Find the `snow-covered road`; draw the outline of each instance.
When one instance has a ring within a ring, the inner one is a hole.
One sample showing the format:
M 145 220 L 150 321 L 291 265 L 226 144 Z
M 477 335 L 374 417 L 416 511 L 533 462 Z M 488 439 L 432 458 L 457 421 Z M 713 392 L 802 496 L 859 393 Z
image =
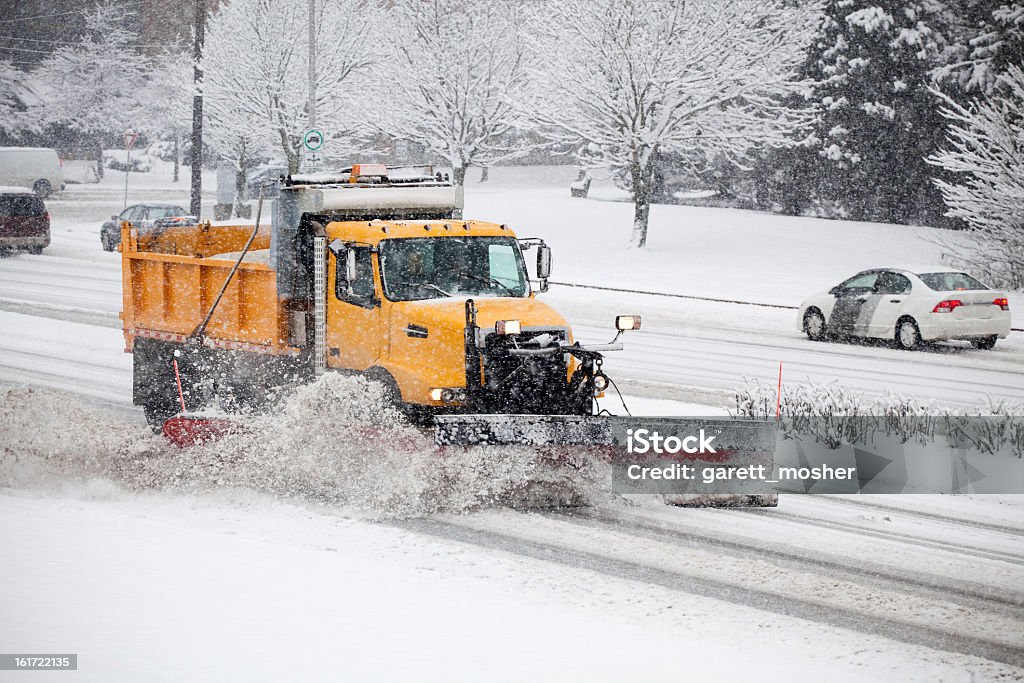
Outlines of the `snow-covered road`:
M 1015 333 L 992 351 L 977 351 L 967 345 L 944 344 L 911 354 L 881 345 L 866 346 L 807 342 L 792 326 L 791 312 L 723 304 L 663 302 L 653 297 L 630 297 L 555 288 L 544 299 L 564 312 L 575 325 L 577 338 L 590 342 L 609 340 L 615 313 L 638 312 L 645 316 L 644 330 L 626 335 L 624 352 L 609 354 L 607 368 L 614 379 L 636 380 L 629 393 L 657 393 L 638 384 L 643 382 L 720 391 L 722 396 L 742 386 L 746 377 L 773 384 L 777 379 L 779 361 L 783 362 L 785 383 L 824 383 L 834 381 L 869 394 L 893 392 L 952 407 L 977 407 L 989 396 L 1024 402 L 1024 334 Z M 118 328 L 121 303 L 120 265 L 116 254 L 90 253 L 89 259 L 23 255 L 0 259 L 0 310 L 33 314 Z M 17 368 L 18 372 L 0 369 L 0 379 L 23 379 L 26 365 L 0 355 L 0 366 Z M 16 348 L 23 356 L 31 350 L 19 342 Z M 13 342 L 1 341 L 0 348 L 11 349 Z M 101 363 L 117 363 L 121 361 L 108 358 Z M 112 353 L 117 345 L 107 344 Z

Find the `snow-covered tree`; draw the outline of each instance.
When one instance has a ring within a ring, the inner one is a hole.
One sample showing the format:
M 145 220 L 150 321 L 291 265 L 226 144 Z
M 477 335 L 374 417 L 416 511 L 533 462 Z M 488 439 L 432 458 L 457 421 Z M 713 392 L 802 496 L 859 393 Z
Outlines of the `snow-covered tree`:
M 268 134 L 293 173 L 299 168 L 303 133 L 308 125 L 308 22 L 307 3 L 288 0 L 228 0 L 209 20 L 203 59 L 204 81 L 204 112 L 208 110 L 211 127 L 233 126 L 236 139 L 264 140 Z M 328 140 L 349 136 L 364 124 L 356 107 L 367 94 L 359 91 L 357 79 L 373 61 L 377 47 L 369 32 L 378 13 L 372 0 L 316 0 L 315 40 L 317 124 Z
M 948 207 L 948 214 L 966 221 L 974 238 L 972 246 L 952 249 L 946 256 L 993 282 L 1017 289 L 1024 288 L 1024 112 L 1024 69 L 1012 64 L 1000 79 L 1000 85 L 987 97 L 964 106 L 945 96 L 941 114 L 951 122 L 948 129 L 948 146 L 928 159 L 956 177 L 956 182 L 936 181 Z
M 125 29 L 131 14 L 122 2 L 103 0 L 93 7 L 83 11 L 86 31 L 78 43 L 58 47 L 43 63 L 34 75 L 42 102 L 29 113 L 41 123 L 59 126 L 95 139 L 99 150 L 100 137 L 110 134 L 120 134 L 137 127 L 136 119 L 146 66 L 145 59 L 135 51 L 136 36 Z
M 940 218 L 943 203 L 931 180 L 933 173 L 923 158 L 938 148 L 944 123 L 929 87 L 938 71 L 949 57 L 951 25 L 956 14 L 941 0 L 831 0 L 827 6 L 826 19 L 808 74 L 819 82 L 813 94 L 822 111 L 809 152 L 817 157 L 808 179 L 825 199 L 837 202 L 849 218 L 899 223 Z
M 969 2 L 965 12 L 958 13 L 961 19 L 958 38 L 954 48 L 955 58 L 948 61 L 937 73 L 939 80 L 946 80 L 949 75 L 956 76 L 960 87 L 968 92 L 977 91 L 988 93 L 1000 83 L 1000 76 L 1010 65 L 1024 63 L 1024 2 L 1005 2 L 1001 0 L 981 0 L 975 5 Z
M 16 136 L 26 124 L 23 114 L 23 109 L 19 104 L 17 94 L 17 83 L 24 77 L 23 73 L 7 60 L 0 59 L 0 135 L 9 136 Z
M 788 95 L 807 88 L 795 76 L 820 17 L 820 3 L 775 0 L 564 0 L 544 6 L 536 18 L 534 52 L 543 56 L 537 76 L 542 87 L 530 105 L 540 123 L 557 131 L 561 139 L 588 143 L 588 161 L 628 174 L 636 208 L 631 244 L 641 248 L 646 242 L 654 161 L 659 152 L 720 154 L 740 164 L 756 146 L 787 146 L 808 122 L 807 111 L 789 108 L 781 102 Z
M 148 75 L 147 81 L 140 95 L 139 128 L 154 138 L 169 142 L 172 146 L 173 162 L 173 181 L 178 182 L 182 143 L 191 128 L 193 91 L 193 62 L 189 55 L 182 52 L 168 52 L 154 59 L 154 66 Z
M 375 78 L 381 95 L 373 117 L 381 132 L 422 145 L 428 152 L 445 159 L 452 167 L 455 182 L 461 185 L 469 165 L 487 166 L 529 151 L 509 140 L 521 118 L 513 104 L 526 85 L 526 50 L 522 37 L 521 10 L 516 2 L 466 2 L 462 0 L 400 0 L 389 10 L 389 56 L 378 65 Z

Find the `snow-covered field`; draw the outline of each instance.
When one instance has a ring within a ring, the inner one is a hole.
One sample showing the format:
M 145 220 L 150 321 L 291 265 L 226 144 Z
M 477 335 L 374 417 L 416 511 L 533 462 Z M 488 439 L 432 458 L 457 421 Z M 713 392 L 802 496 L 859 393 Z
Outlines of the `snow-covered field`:
M 332 420 L 295 405 L 285 426 L 189 454 L 176 453 L 147 431 L 131 400 L 131 363 L 119 331 L 120 262 L 99 247 L 99 224 L 122 207 L 124 175 L 111 172 L 102 184 L 73 186 L 50 202 L 54 243 L 41 255 L 0 258 L 0 495 L 0 651 L 79 653 L 79 672 L 32 673 L 40 680 L 686 680 L 1016 680 L 1024 675 L 1024 496 L 783 497 L 778 510 L 682 510 L 587 489 L 590 506 L 566 512 L 521 511 L 494 504 L 514 476 L 487 459 L 441 462 L 421 446 L 407 452 L 365 442 L 359 452 L 340 447 L 357 407 Z M 595 186 L 592 200 L 569 199 L 567 187 L 575 172 L 568 168 L 492 168 L 489 183 L 467 182 L 467 216 L 510 223 L 522 236 L 542 236 L 555 247 L 555 281 L 793 306 L 863 267 L 938 260 L 927 229 L 779 217 L 742 211 L 672 206 L 654 206 L 647 250 L 626 250 L 632 209 L 609 184 Z M 790 310 L 553 286 L 546 298 L 576 324 L 578 337 L 604 341 L 616 313 L 642 313 L 645 329 L 626 338 L 627 350 L 607 363 L 634 414 L 714 414 L 729 406 L 728 393 L 749 376 L 772 382 L 783 360 L 786 382 L 838 380 L 871 394 L 889 390 L 956 406 L 978 405 L 986 395 L 1024 399 L 1024 342 L 1017 332 L 987 353 L 954 343 L 911 354 L 878 345 L 813 344 L 798 333 Z M 163 169 L 130 178 L 129 201 L 187 201 L 187 184 L 174 187 Z M 0 671 L 0 680 L 23 680 L 30 675 Z

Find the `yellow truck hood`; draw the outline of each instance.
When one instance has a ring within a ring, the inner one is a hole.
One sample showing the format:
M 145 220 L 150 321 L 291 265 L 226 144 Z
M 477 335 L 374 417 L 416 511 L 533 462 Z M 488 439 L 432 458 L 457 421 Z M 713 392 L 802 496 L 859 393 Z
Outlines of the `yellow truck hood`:
M 524 328 L 531 327 L 568 328 L 568 322 L 550 306 L 533 298 L 474 298 L 477 311 L 477 325 L 481 328 L 493 328 L 497 320 L 519 320 Z M 430 328 L 440 327 L 461 330 L 465 327 L 465 306 L 466 298 L 445 298 L 420 301 L 404 302 L 401 306 L 403 316 L 407 322 Z

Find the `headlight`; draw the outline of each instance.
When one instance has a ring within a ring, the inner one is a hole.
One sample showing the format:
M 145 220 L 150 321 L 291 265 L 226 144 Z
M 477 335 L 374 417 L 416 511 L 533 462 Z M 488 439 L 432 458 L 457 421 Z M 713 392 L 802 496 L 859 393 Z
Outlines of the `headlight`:
M 594 389 L 598 392 L 604 392 L 608 388 L 609 384 L 609 379 L 603 374 L 596 374 L 593 378 L 593 383 Z
M 621 315 L 616 317 L 615 322 L 617 330 L 621 331 L 634 330 L 639 330 L 641 327 L 641 317 L 638 315 Z
M 466 401 L 466 393 L 464 389 L 460 388 L 432 388 L 429 392 L 429 396 L 432 401 L 447 403 L 454 403 Z
M 495 332 L 499 335 L 512 335 L 521 333 L 521 320 L 500 320 L 495 323 Z

